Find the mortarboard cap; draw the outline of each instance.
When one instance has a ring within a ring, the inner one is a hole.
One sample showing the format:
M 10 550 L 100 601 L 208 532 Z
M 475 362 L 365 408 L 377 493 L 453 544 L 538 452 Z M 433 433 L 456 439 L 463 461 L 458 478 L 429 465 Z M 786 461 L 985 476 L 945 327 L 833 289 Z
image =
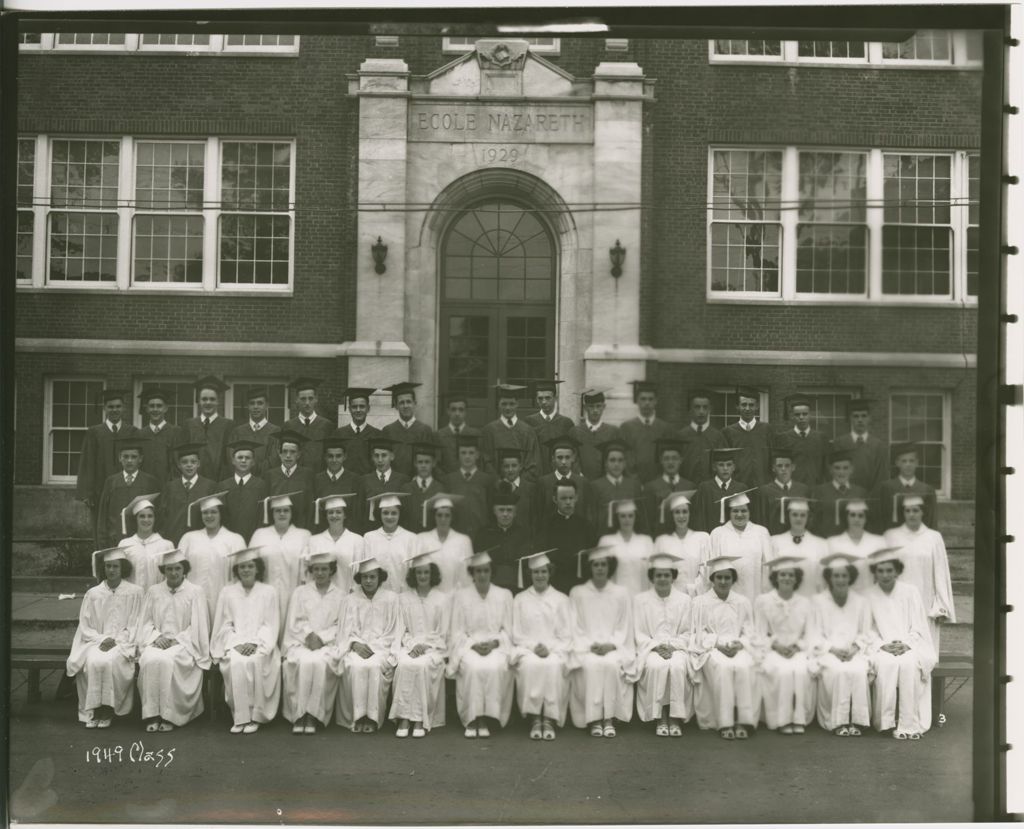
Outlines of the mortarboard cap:
M 104 404 L 112 400 L 119 399 L 123 401 L 128 401 L 132 397 L 131 393 L 125 390 L 121 389 L 108 388 L 101 391 L 98 396 L 99 402 Z
M 655 569 L 675 569 L 682 558 L 673 554 L 664 552 L 653 555 L 649 558 L 649 567 Z
M 285 443 L 293 443 L 299 449 L 309 440 L 304 436 L 292 430 L 282 430 L 273 436 L 277 442 L 279 447 L 282 449 Z
M 490 552 L 497 549 L 497 545 L 482 551 L 474 553 L 464 558 L 469 568 L 486 565 L 492 563 Z
M 612 438 L 597 445 L 597 447 L 601 453 L 603 459 L 607 459 L 609 453 L 617 450 L 623 452 L 624 454 L 628 453 L 628 449 L 625 443 L 618 438 Z
M 580 393 L 580 413 L 581 417 L 584 415 L 586 406 L 600 403 L 604 403 L 606 399 L 604 391 L 599 389 L 587 389 Z
M 372 452 L 377 449 L 382 449 L 393 452 L 394 450 L 394 441 L 389 437 L 383 434 L 373 434 L 368 441 L 369 451 Z
M 788 555 L 790 556 L 780 556 L 765 563 L 771 572 L 777 572 L 784 569 L 802 569 L 802 566 L 806 564 L 806 559 L 796 556 Z
M 798 509 L 810 509 L 810 503 L 819 500 L 804 496 L 799 495 L 795 496 L 783 496 L 778 499 L 780 506 L 780 514 L 779 521 L 782 525 L 786 523 L 786 516 L 789 510 L 794 507 Z
M 369 506 L 369 521 L 375 521 L 375 509 L 379 509 L 396 507 L 401 508 L 401 498 L 405 497 L 408 493 L 396 492 L 384 492 L 373 496 L 367 499 Z
M 251 547 L 236 551 L 228 552 L 227 555 L 229 566 L 230 567 L 260 558 L 263 547 L 259 546 L 257 547 Z
M 336 553 L 329 551 L 320 551 L 311 553 L 306 558 L 306 564 L 307 568 L 319 564 L 330 564 L 337 561 Z
M 212 375 L 208 375 L 197 380 L 194 385 L 197 395 L 207 389 L 213 390 L 219 394 L 227 390 L 230 387 L 224 381 L 217 377 Z
M 143 432 L 136 433 L 117 437 L 114 442 L 116 447 L 116 451 L 118 454 L 123 451 L 135 449 L 141 452 L 145 452 L 149 444 L 149 440 Z
M 98 580 L 104 580 L 104 575 L 103 568 L 106 562 L 111 561 L 124 560 L 128 560 L 127 549 L 119 547 L 113 547 L 94 551 L 91 558 L 93 575 Z
M 553 454 L 557 449 L 570 449 L 577 452 L 579 444 L 577 440 L 570 435 L 557 436 L 549 439 L 543 444 L 547 447 L 549 454 Z
M 709 580 L 718 572 L 730 569 L 735 569 L 733 566 L 734 562 L 739 561 L 741 557 L 737 556 L 719 556 L 708 560 L 703 565 Z
M 329 436 L 322 441 L 324 451 L 331 449 L 341 449 L 347 453 L 348 451 L 348 447 L 349 439 L 339 436 Z
M 403 381 L 384 388 L 383 390 L 391 393 L 392 397 L 392 407 L 397 407 L 397 401 L 399 396 L 406 393 L 411 393 L 415 400 L 415 391 L 421 384 L 407 381 Z
M 346 493 L 342 494 L 334 494 L 314 499 L 314 523 L 318 524 L 320 521 L 320 512 L 322 508 L 325 512 L 332 509 L 343 508 L 347 509 L 349 505 L 347 499 L 356 497 L 356 493 Z
M 159 567 L 161 567 L 186 561 L 188 560 L 184 551 L 180 549 L 174 549 L 160 554 Z
M 607 506 L 608 514 L 607 512 L 608 527 L 614 526 L 614 516 L 622 512 L 637 512 L 637 505 L 635 500 L 631 498 L 624 499 L 616 499 L 609 501 Z
M 658 386 L 655 382 L 647 380 L 633 380 L 630 384 L 633 388 L 632 396 L 633 398 L 633 402 L 636 403 L 641 392 L 654 392 L 656 395 L 658 391 Z
M 419 567 L 428 565 L 434 562 L 433 555 L 436 550 L 427 550 L 418 553 L 410 557 L 403 560 L 410 570 Z
M 691 390 L 690 390 L 687 396 L 687 400 L 688 404 L 692 404 L 692 401 L 697 398 L 706 399 L 710 401 L 714 398 L 714 392 L 705 387 L 697 387 Z
M 500 481 L 491 499 L 491 506 L 514 506 L 518 505 L 520 498 L 519 494 L 511 489 L 511 485 L 504 481 Z
M 385 568 L 375 556 L 371 556 L 352 562 L 353 572 L 363 574 L 378 569 L 382 570 Z
M 269 393 L 267 387 L 262 385 L 253 385 L 248 387 L 245 398 L 248 403 L 255 399 L 260 398 L 268 399 Z
M 468 407 L 469 403 L 468 396 L 462 393 L 451 393 L 445 398 L 446 402 L 446 408 L 452 404 L 461 402 Z
M 479 435 L 462 432 L 456 436 L 456 446 L 459 448 L 466 446 L 475 448 L 479 448 L 480 439 Z
M 320 379 L 305 377 L 299 377 L 289 383 L 289 389 L 297 393 L 308 390 L 316 392 L 323 381 Z
M 875 499 L 861 498 L 851 498 L 846 500 L 845 510 L 848 512 L 853 511 L 867 511 L 869 508 L 869 501 L 874 500 Z
M 798 394 L 793 394 L 785 398 L 785 402 L 787 409 L 791 411 L 795 406 L 806 406 L 813 409 L 813 404 L 811 398 L 805 394 L 797 393 Z
M 830 451 L 827 458 L 827 462 L 830 466 L 836 463 L 846 461 L 852 461 L 852 454 L 849 450 L 841 449 Z
M 242 438 L 231 442 L 226 446 L 233 456 L 238 450 L 247 450 L 255 452 L 261 445 L 260 443 L 246 438 Z
M 737 455 L 745 450 L 741 447 L 726 447 L 722 448 L 714 448 L 709 450 L 711 463 L 715 463 L 730 460 L 735 461 Z
M 180 459 L 185 456 L 194 454 L 198 456 L 206 445 L 205 443 L 193 442 L 191 443 L 184 443 L 174 447 L 173 452 L 176 459 Z
M 445 493 L 438 493 L 422 501 L 422 526 L 426 529 L 428 521 L 428 512 L 443 508 L 453 508 L 456 503 L 462 500 L 464 496 Z
M 781 458 L 793 462 L 795 455 L 794 448 L 795 450 L 794 441 L 790 438 L 788 433 L 778 433 L 771 438 L 770 445 L 770 457 L 772 465 L 776 464 Z
M 677 451 L 683 455 L 685 451 L 685 444 L 679 439 L 675 437 L 663 437 L 655 441 L 655 460 L 658 461 L 664 452 L 671 450 Z
M 891 450 L 894 461 L 898 459 L 900 456 L 911 453 L 917 454 L 920 458 L 920 449 L 919 445 L 913 442 L 904 442 L 893 445 Z
M 861 560 L 862 558 L 851 553 L 839 552 L 826 555 L 819 560 L 819 564 L 826 568 L 850 566 Z
M 553 548 L 525 556 L 519 558 L 517 564 L 517 581 L 519 590 L 524 588 L 524 582 L 522 572 L 522 563 L 525 561 L 528 567 L 532 570 L 551 565 L 551 561 L 547 554 L 556 552 L 558 548 Z
M 524 451 L 518 447 L 512 446 L 507 446 L 505 447 L 499 447 L 495 449 L 495 453 L 496 459 L 499 465 L 505 458 L 515 458 L 521 462 L 524 457 Z
M 597 546 L 590 548 L 583 549 L 577 552 L 577 577 L 582 578 L 582 569 L 581 564 L 583 555 L 587 556 L 588 562 L 609 558 L 616 558 L 614 548 L 607 546 Z
M 924 506 L 924 497 L 916 493 L 910 493 L 896 492 L 893 497 L 892 523 L 896 524 L 900 523 L 900 513 L 903 506 Z
M 433 442 L 415 442 L 412 447 L 412 457 L 414 458 L 419 455 L 426 455 L 435 458 L 441 447 Z
M 564 383 L 564 380 L 552 379 L 540 379 L 531 381 L 530 385 L 534 396 L 540 392 L 545 391 L 549 391 L 557 395 L 558 391 L 557 385 Z
M 156 509 L 153 501 L 160 497 L 160 493 L 152 493 L 144 495 L 140 495 L 132 499 L 120 512 L 122 534 L 127 536 L 128 532 L 127 527 L 127 515 L 129 512 L 134 516 L 138 514 L 141 510 L 148 508 Z
M 659 520 L 662 525 L 666 520 L 666 510 L 672 511 L 683 506 L 690 506 L 691 502 L 690 499 L 696 491 L 694 490 L 669 493 L 660 503 L 659 508 Z
M 342 393 L 347 405 L 351 404 L 352 400 L 357 399 L 365 399 L 368 403 L 371 396 L 376 392 L 376 388 L 362 387 L 349 387 Z
M 262 499 L 263 509 L 263 519 L 265 524 L 270 524 L 270 510 L 285 507 L 292 507 L 294 504 L 290 497 L 302 494 L 301 490 L 267 496 L 269 497 Z
M 887 547 L 875 551 L 869 554 L 866 558 L 869 563 L 875 565 L 889 561 L 900 561 L 901 558 L 899 554 L 902 549 L 901 547 Z
M 219 506 L 223 506 L 224 502 L 220 499 L 227 494 L 227 490 L 204 496 L 189 503 L 187 510 L 187 526 L 191 528 L 193 524 L 192 518 L 193 514 L 193 508 L 198 507 L 200 512 L 213 507 Z
M 527 390 L 527 386 L 499 382 L 491 387 L 496 393 L 496 398 L 499 400 L 506 397 L 518 399 L 522 392 Z
M 871 408 L 875 404 L 874 400 L 860 398 L 856 399 L 851 399 L 846 402 L 846 412 L 848 416 L 856 412 L 870 412 Z
M 758 488 L 754 487 L 736 493 L 732 493 L 716 500 L 720 505 L 720 523 L 724 524 L 726 520 L 725 515 L 726 507 L 730 508 L 748 505 L 752 502 L 747 494 L 754 491 Z
M 761 393 L 757 388 L 750 386 L 737 386 L 735 390 L 735 394 L 737 398 L 745 397 L 749 399 L 752 399 L 758 402 L 760 401 Z
M 160 387 L 152 386 L 154 387 L 144 387 L 142 391 L 139 395 L 139 400 L 143 405 L 147 404 L 150 400 L 159 399 L 166 403 L 173 401 L 176 397 L 172 392 Z

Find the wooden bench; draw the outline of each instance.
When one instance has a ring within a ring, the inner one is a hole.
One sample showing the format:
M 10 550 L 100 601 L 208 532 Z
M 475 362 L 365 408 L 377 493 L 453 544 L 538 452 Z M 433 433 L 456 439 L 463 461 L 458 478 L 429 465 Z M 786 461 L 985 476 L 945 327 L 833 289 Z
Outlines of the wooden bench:
M 969 655 L 961 655 L 945 654 L 940 656 L 940 660 L 932 672 L 932 706 L 933 724 L 942 727 L 946 721 L 944 706 L 946 699 L 946 679 L 957 679 L 961 680 L 952 691 L 949 696 L 955 694 L 965 682 L 973 677 L 973 657 Z
M 42 670 L 60 670 L 62 674 L 62 682 L 69 681 L 64 674 L 68 656 L 68 648 L 16 648 L 11 649 L 11 658 L 10 665 L 12 670 L 25 670 L 27 674 L 27 696 L 29 704 L 41 701 L 40 676 Z

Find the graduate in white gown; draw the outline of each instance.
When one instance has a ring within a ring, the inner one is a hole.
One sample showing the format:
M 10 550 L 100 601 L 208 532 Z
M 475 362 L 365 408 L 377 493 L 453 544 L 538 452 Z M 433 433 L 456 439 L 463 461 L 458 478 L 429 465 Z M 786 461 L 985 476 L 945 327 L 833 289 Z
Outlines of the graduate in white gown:
M 514 646 L 512 660 L 515 671 L 518 708 L 523 717 L 532 717 L 530 739 L 552 741 L 556 738 L 555 726 L 564 726 L 568 704 L 569 659 L 572 645 L 572 608 L 568 597 L 550 585 L 555 566 L 547 555 L 555 550 L 546 550 L 520 558 L 518 566 L 519 587 L 523 586 L 522 569 L 525 561 L 530 574 L 531 586 L 516 595 L 513 601 L 512 641 Z
M 789 528 L 786 532 L 771 536 L 772 560 L 782 557 L 794 557 L 801 560 L 800 567 L 803 575 L 797 593 L 809 600 L 823 588 L 820 560 L 829 553 L 826 540 L 810 532 L 807 528 L 810 517 L 810 504 L 813 499 L 797 496 L 788 496 L 779 499 L 786 514 Z
M 579 728 L 589 727 L 591 737 L 616 737 L 615 718 L 626 723 L 632 718 L 635 683 L 638 677 L 632 614 L 632 597 L 626 588 L 611 581 L 616 571 L 616 560 L 610 548 L 596 547 L 579 553 L 587 556 L 590 579 L 572 588 L 569 595 L 574 612 L 573 649 L 570 680 L 570 714 L 574 725 Z
M 260 725 L 272 721 L 277 712 L 280 698 L 280 653 L 277 645 L 280 633 L 280 610 L 276 591 L 264 582 L 265 565 L 260 556 L 260 548 L 248 548 L 232 554 L 229 559 L 234 580 L 222 589 L 216 610 L 210 646 L 210 656 L 220 668 L 224 684 L 225 699 L 232 713 L 231 733 L 255 733 Z
M 651 588 L 634 598 L 633 611 L 638 668 L 641 672 L 636 688 L 637 715 L 642 722 L 658 721 L 655 731 L 657 736 L 682 737 L 681 726 L 693 716 L 693 673 L 691 660 L 692 640 L 691 634 L 692 598 L 677 586 L 679 559 L 664 552 L 652 557 L 647 575 Z
M 135 531 L 132 535 L 124 538 L 119 542 L 118 547 L 126 550 L 132 573 L 131 577 L 125 580 L 140 587 L 144 592 L 152 585 L 162 580 L 158 568 L 159 561 L 162 554 L 174 548 L 174 544 L 155 531 L 156 517 L 155 503 L 160 494 L 139 495 L 122 510 L 122 529 L 125 536 L 130 531 L 132 521 L 128 518 L 134 519 Z
M 144 590 L 126 579 L 132 574 L 132 566 L 126 549 L 115 547 L 94 552 L 92 556 L 93 575 L 101 582 L 85 593 L 79 615 L 79 620 L 66 666 L 66 675 L 75 677 L 78 700 L 78 719 L 88 728 L 109 728 L 114 715 L 125 716 L 132 710 L 136 648 L 135 637 L 143 604 Z
M 352 585 L 352 563 L 364 557 L 364 546 L 363 537 L 345 526 L 350 505 L 355 503 L 356 494 L 352 493 L 323 496 L 314 501 L 315 524 L 319 524 L 321 511 L 326 517 L 328 527 L 323 532 L 311 536 L 308 543 L 308 554 L 310 558 L 322 552 L 328 552 L 334 555 L 337 565 L 335 569 L 334 582 L 344 594 L 350 592 Z
M 221 492 L 190 502 L 187 513 L 188 526 L 194 526 L 195 515 L 198 510 L 203 528 L 186 532 L 178 544 L 190 564 L 189 582 L 204 590 L 208 615 L 208 626 L 212 624 L 213 615 L 220 592 L 230 579 L 229 555 L 246 547 L 245 541 L 240 535 L 229 530 L 222 523 L 224 506 L 223 497 L 227 492 Z
M 665 523 L 664 512 L 669 509 L 674 525 L 673 531 L 656 537 L 654 544 L 654 555 L 665 554 L 678 558 L 676 568 L 679 574 L 675 585 L 676 589 L 684 591 L 692 598 L 699 592 L 703 592 L 706 587 L 701 581 L 700 568 L 702 563 L 711 557 L 709 533 L 690 528 L 691 508 L 690 496 L 683 492 L 675 492 L 666 497 L 660 504 L 661 518 L 659 526 Z
M 850 556 L 854 561 L 859 575 L 850 583 L 856 592 L 862 594 L 874 583 L 869 568 L 868 555 L 887 546 L 882 536 L 866 531 L 869 520 L 869 509 L 877 502 L 872 499 L 849 499 L 845 504 L 846 530 L 842 533 L 827 538 L 828 553 L 833 554 L 840 553 Z
M 340 659 L 337 643 L 348 594 L 339 587 L 335 576 L 339 565 L 335 552 L 312 553 L 307 560 L 306 582 L 295 589 L 289 601 L 287 618 L 282 641 L 283 663 L 282 667 L 283 681 L 282 714 L 293 725 L 292 734 L 316 734 L 317 725 L 327 726 L 334 710 L 339 679 L 337 671 Z
M 734 568 L 737 576 L 733 591 L 743 595 L 751 604 L 768 586 L 763 567 L 772 557 L 771 538 L 766 528 L 750 521 L 750 499 L 745 491 L 722 499 L 728 510 L 728 521 L 710 532 L 710 557 L 733 556 L 737 558 Z M 704 567 L 702 584 L 710 584 L 710 575 Z M 705 590 L 697 595 L 707 594 Z
M 928 622 L 931 639 L 936 653 L 940 653 L 940 626 L 944 623 L 954 623 L 956 619 L 947 551 L 942 534 L 923 525 L 924 499 L 921 495 L 906 495 L 902 500 L 904 523 L 885 532 L 884 538 L 885 546 L 903 548 L 900 557 L 905 569 L 900 578 L 901 583 L 915 586 L 920 594 Z
M 760 688 L 765 723 L 770 730 L 778 729 L 781 734 L 803 734 L 807 725 L 813 720 L 815 712 L 815 686 L 810 673 L 808 629 L 812 609 L 811 600 L 797 592 L 805 575 L 801 566 L 808 560 L 802 556 L 793 555 L 776 558 L 769 565 L 769 579 L 773 589 L 757 598 L 754 603 L 754 621 L 755 633 L 753 648 L 758 657 Z
M 485 551 L 471 556 L 466 562 L 472 585 L 458 590 L 453 594 L 447 677 L 455 679 L 457 709 L 465 729 L 464 736 L 469 739 L 490 737 L 489 720 L 495 720 L 502 727 L 507 724 L 513 702 L 514 684 L 510 667 L 513 599 L 511 591 L 491 583 L 492 563 L 490 555 Z
M 609 501 L 608 508 L 609 525 L 618 527 L 617 532 L 602 536 L 599 540 L 597 546 L 611 548 L 618 564 L 612 582 L 625 587 L 631 596 L 635 596 L 647 589 L 648 585 L 646 574 L 649 559 L 654 549 L 653 541 L 649 535 L 634 533 L 639 508 L 632 498 Z
M 418 556 L 430 551 L 433 563 L 439 568 L 441 579 L 438 589 L 450 596 L 457 590 L 471 584 L 465 564 L 467 558 L 473 554 L 473 546 L 469 536 L 451 528 L 454 507 L 464 496 L 439 493 L 423 501 L 423 524 L 427 525 L 427 512 L 432 510 L 435 525 L 433 529 L 418 533 L 416 537 L 415 551 Z
M 399 596 L 395 591 L 385 589 L 384 585 L 390 576 L 377 559 L 367 558 L 355 563 L 354 587 L 347 600 L 338 640 L 340 684 L 336 707 L 336 720 L 338 724 L 355 732 L 371 733 L 380 728 L 387 714 L 386 704 L 397 660 L 395 646 L 400 634 Z
M 393 686 L 393 696 L 389 718 L 397 722 L 396 737 L 405 738 L 411 733 L 414 738 L 422 738 L 434 728 L 445 726 L 446 700 L 444 674 L 451 614 L 451 595 L 441 589 L 443 576 L 432 552 L 424 552 L 409 560 L 406 581 L 407 590 L 398 595 L 402 638 L 396 643 L 397 658 Z
M 364 558 L 375 558 L 388 574 L 388 578 L 381 587 L 389 592 L 399 592 L 404 589 L 405 561 L 417 554 L 416 535 L 399 524 L 402 499 L 407 493 L 393 492 L 386 492 L 368 499 L 370 520 L 373 521 L 375 509 L 379 513 L 381 524 L 379 528 L 364 534 Z
M 202 697 L 203 671 L 212 667 L 209 652 L 209 613 L 204 590 L 187 579 L 190 567 L 183 551 L 177 548 L 162 555 L 160 569 L 165 581 L 150 587 L 145 596 L 136 642 L 139 648 L 139 688 L 142 704 L 142 716 L 148 732 L 164 732 L 186 724 L 203 713 L 204 707 Z
M 711 581 L 711 588 L 694 600 L 691 630 L 695 641 L 699 640 L 699 651 L 693 656 L 694 668 L 703 670 L 701 680 L 695 690 L 695 711 L 698 724 L 701 729 L 717 728 L 723 740 L 747 739 L 757 722 L 760 703 L 755 675 L 756 667 L 751 648 L 754 621 L 751 602 L 741 593 L 733 589 L 737 576 L 735 565 L 741 560 L 734 556 L 720 556 L 706 562 L 706 571 Z
M 873 686 L 871 719 L 872 727 L 879 731 L 892 730 L 894 738 L 918 740 L 931 726 L 931 672 L 937 661 L 921 597 L 916 587 L 902 582 L 900 575 L 903 570 L 902 550 L 892 548 L 878 551 L 871 556 L 869 563 L 877 583 L 865 593 L 871 615 L 871 659 L 876 675 Z
M 270 525 L 256 529 L 248 546 L 262 548 L 260 555 L 266 565 L 266 583 L 275 589 L 278 597 L 280 617 L 287 618 L 287 603 L 304 576 L 304 562 L 308 558 L 311 535 L 308 530 L 297 527 L 293 524 L 294 505 L 290 497 L 301 493 L 292 492 L 269 496 L 263 500 L 263 519 Z
M 820 726 L 841 737 L 859 737 L 870 722 L 870 702 L 869 689 L 871 666 L 866 653 L 870 643 L 870 614 L 867 602 L 861 593 L 851 589 L 860 577 L 859 562 L 848 553 L 833 553 L 822 560 L 826 589 L 813 598 L 809 633 L 811 674 L 817 677 L 817 718 Z

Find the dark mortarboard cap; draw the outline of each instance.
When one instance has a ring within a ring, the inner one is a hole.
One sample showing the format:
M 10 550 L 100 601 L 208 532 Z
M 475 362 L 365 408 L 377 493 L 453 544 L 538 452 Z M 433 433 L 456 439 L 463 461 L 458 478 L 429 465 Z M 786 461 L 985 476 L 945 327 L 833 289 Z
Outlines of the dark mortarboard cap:
M 122 389 L 116 389 L 111 388 L 102 390 L 99 394 L 99 401 L 104 404 L 112 400 L 119 399 L 123 401 L 130 400 L 132 396 L 130 392 Z
M 446 406 L 450 406 L 451 404 L 460 402 L 464 404 L 468 407 L 469 402 L 467 395 L 460 393 L 452 393 L 447 396 L 446 401 Z
M 246 401 L 248 402 L 258 398 L 268 398 L 269 394 L 267 387 L 262 385 L 252 385 L 254 386 L 249 386 L 246 395 Z
M 715 448 L 710 451 L 711 461 L 712 463 L 731 460 L 735 460 L 737 454 L 745 450 L 741 447 L 729 447 L 725 448 Z
M 794 441 L 790 438 L 788 433 L 778 433 L 772 436 L 770 443 L 770 451 L 771 461 L 773 464 L 780 458 L 784 458 L 792 461 L 794 458 Z
M 557 386 L 565 381 L 561 380 L 555 379 L 540 379 L 531 381 L 532 392 L 534 396 L 541 391 L 549 391 L 557 395 L 558 391 Z
M 339 436 L 329 436 L 322 441 L 324 451 L 331 449 L 335 449 L 340 448 L 347 452 L 348 448 L 349 439 Z
M 397 406 L 397 400 L 400 395 L 407 393 L 411 393 L 415 397 L 415 391 L 421 384 L 408 381 L 403 381 L 384 388 L 384 390 L 390 392 L 392 396 L 392 407 Z
M 297 393 L 306 390 L 311 390 L 316 392 L 323 381 L 319 379 L 304 377 L 298 377 L 289 384 L 289 389 Z
M 153 399 L 159 399 L 166 403 L 173 401 L 175 397 L 173 393 L 161 387 L 152 386 L 150 387 L 144 387 L 142 391 L 139 395 L 139 399 L 142 404 L 146 404 Z
M 563 448 L 571 449 L 574 451 L 578 450 L 579 442 L 569 434 L 558 436 L 551 438 L 544 442 L 545 446 L 551 454 L 558 449 Z
M 500 447 L 495 449 L 496 460 L 500 464 L 505 458 L 513 457 L 522 462 L 524 455 L 524 451 L 518 447 L 510 446 Z
M 285 443 L 292 443 L 301 449 L 302 445 L 306 443 L 308 439 L 304 436 L 292 430 L 284 430 L 272 436 L 277 442 L 279 447 L 283 447 Z
M 681 453 L 685 452 L 685 445 L 681 440 L 675 437 L 663 437 L 655 441 L 655 460 L 659 459 L 664 452 L 670 450 L 675 450 Z
M 475 448 L 479 448 L 479 436 L 474 434 L 459 433 L 456 437 L 456 447 L 471 446 Z
M 852 399 L 847 401 L 846 410 L 848 416 L 856 412 L 869 412 L 876 401 L 860 398 L 859 398 L 857 399 Z
M 343 395 L 347 402 L 350 404 L 353 399 L 366 399 L 369 403 L 369 399 L 376 390 L 375 388 L 362 387 L 349 387 L 344 391 Z
M 520 497 L 517 492 L 512 491 L 511 487 L 507 482 L 501 481 L 493 495 L 491 501 L 492 506 L 513 506 L 518 504 Z
M 713 399 L 714 393 L 705 387 L 698 387 L 691 390 L 690 391 L 687 397 L 687 402 L 690 403 L 696 398 L 701 398 L 709 400 L 709 401 Z
M 903 443 L 894 444 L 891 449 L 893 460 L 897 459 L 902 455 L 910 453 L 916 453 L 920 458 L 920 449 L 919 445 L 913 442 L 901 442 Z
M 371 452 L 377 449 L 383 449 L 394 452 L 394 441 L 388 436 L 381 434 L 376 434 L 369 438 L 368 443 L 369 451 Z
M 619 450 L 626 454 L 628 451 L 626 444 L 618 438 L 613 438 L 613 439 L 605 441 L 598 445 L 597 447 L 601 452 L 602 458 L 606 458 L 611 451 Z
M 227 390 L 230 387 L 224 381 L 217 377 L 212 375 L 208 375 L 197 380 L 193 386 L 198 394 L 205 389 L 210 389 L 215 391 L 219 394 Z
M 496 399 L 499 400 L 509 397 L 518 399 L 522 392 L 526 391 L 526 386 L 507 383 L 498 383 L 491 387 L 495 391 Z
M 761 392 L 753 386 L 737 386 L 735 393 L 737 397 L 747 397 L 756 401 L 760 401 Z
M 831 465 L 838 462 L 847 461 L 852 461 L 852 453 L 848 450 L 840 449 L 838 450 L 834 450 L 829 452 L 827 459 L 828 464 Z
M 605 394 L 603 390 L 591 389 L 581 392 L 581 402 L 584 406 L 590 404 L 605 402 Z
M 658 385 L 652 381 L 646 380 L 636 380 L 631 382 L 633 389 L 633 403 L 637 401 L 638 397 L 641 392 L 654 392 L 656 395 L 658 391 Z
M 262 444 L 252 440 L 242 438 L 244 439 L 238 439 L 226 445 L 232 455 L 239 450 L 249 450 L 255 452 Z
M 784 402 L 789 410 L 796 406 L 807 406 L 813 408 L 813 404 L 811 398 L 805 394 L 797 393 L 786 397 Z
M 127 450 L 136 449 L 143 453 L 150 442 L 143 432 L 135 434 L 118 436 L 115 440 L 116 449 L 117 453 Z
M 207 443 L 194 442 L 190 443 L 183 443 L 173 448 L 174 457 L 179 459 L 184 456 L 194 454 L 199 455 L 205 447 Z
M 412 451 L 412 455 L 414 458 L 419 455 L 427 455 L 432 457 L 436 457 L 437 453 L 441 447 L 434 443 L 425 441 L 413 443 Z

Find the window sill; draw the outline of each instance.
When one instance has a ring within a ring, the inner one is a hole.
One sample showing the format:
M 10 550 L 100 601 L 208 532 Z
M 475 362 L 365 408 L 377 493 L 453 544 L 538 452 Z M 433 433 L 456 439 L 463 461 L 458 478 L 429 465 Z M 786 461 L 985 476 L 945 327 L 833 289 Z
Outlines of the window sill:
M 18 293 L 39 294 L 86 294 L 99 293 L 107 295 L 132 296 L 152 296 L 185 297 L 193 298 L 200 297 L 208 298 L 225 297 L 292 297 L 295 291 L 291 286 L 275 289 L 230 289 L 222 288 L 212 291 L 208 291 L 201 288 L 144 288 L 120 289 L 115 286 L 90 288 L 80 287 L 17 285 Z
M 943 298 L 938 300 L 871 298 L 788 298 L 776 297 L 766 298 L 752 297 L 748 295 L 740 297 L 706 296 L 706 304 L 711 305 L 753 305 L 760 306 L 783 305 L 791 306 L 798 305 L 823 307 L 828 306 L 838 306 L 850 308 L 906 307 L 929 308 L 943 308 L 954 310 L 965 308 L 977 309 L 977 299 L 973 298 L 960 301 Z

